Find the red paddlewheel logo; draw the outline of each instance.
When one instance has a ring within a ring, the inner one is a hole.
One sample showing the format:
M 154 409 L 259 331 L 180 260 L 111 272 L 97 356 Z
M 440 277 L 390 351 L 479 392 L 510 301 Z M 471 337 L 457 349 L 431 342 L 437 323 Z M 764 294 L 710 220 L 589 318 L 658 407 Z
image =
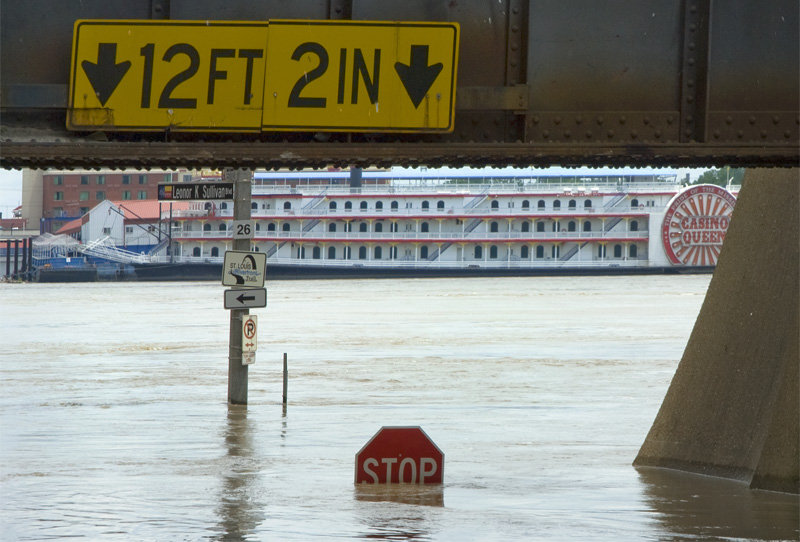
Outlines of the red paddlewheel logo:
M 669 206 L 662 225 L 662 239 L 664 248 L 668 257 L 672 263 L 677 265 L 712 266 L 716 264 L 727 230 L 736 200 L 734 196 L 721 187 L 710 185 L 700 185 L 683 191 L 674 198 Z

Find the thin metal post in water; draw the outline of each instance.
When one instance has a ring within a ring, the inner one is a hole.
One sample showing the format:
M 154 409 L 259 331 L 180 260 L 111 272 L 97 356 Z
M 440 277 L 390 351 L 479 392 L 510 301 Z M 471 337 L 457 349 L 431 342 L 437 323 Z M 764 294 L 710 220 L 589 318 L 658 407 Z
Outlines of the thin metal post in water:
M 283 391 L 282 402 L 285 410 L 287 404 L 288 390 L 288 372 L 287 353 L 283 353 Z
M 18 259 L 19 255 L 19 240 L 15 238 L 14 243 L 14 257 L 13 276 L 15 279 L 19 271 L 19 263 Z
M 6 263 L 5 276 L 10 278 L 11 248 L 11 240 L 7 238 L 6 243 Z
M 249 309 L 232 309 L 230 314 L 229 357 L 228 400 L 229 404 L 246 405 L 248 392 L 248 366 L 242 364 L 242 325 L 244 316 L 249 315 Z M 223 181 L 234 183 L 234 199 L 233 220 L 249 220 L 251 216 L 251 193 L 252 171 L 247 169 L 232 169 L 228 168 L 223 171 Z M 251 239 L 232 239 L 232 250 L 241 251 L 250 251 Z

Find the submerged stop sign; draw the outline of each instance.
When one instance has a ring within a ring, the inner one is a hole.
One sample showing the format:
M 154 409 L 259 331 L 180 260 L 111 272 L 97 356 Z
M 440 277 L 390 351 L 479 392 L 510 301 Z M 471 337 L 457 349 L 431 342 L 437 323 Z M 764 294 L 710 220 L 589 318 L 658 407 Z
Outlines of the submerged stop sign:
M 356 455 L 355 476 L 355 483 L 382 484 L 402 483 L 431 484 L 443 483 L 444 454 L 420 427 L 382 427 Z

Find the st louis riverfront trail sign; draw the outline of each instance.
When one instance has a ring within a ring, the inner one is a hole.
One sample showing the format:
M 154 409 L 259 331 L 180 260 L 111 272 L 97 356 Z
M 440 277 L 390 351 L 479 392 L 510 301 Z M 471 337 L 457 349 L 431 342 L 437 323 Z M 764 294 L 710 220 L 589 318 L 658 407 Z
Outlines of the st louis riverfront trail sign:
M 443 482 L 444 454 L 420 427 L 382 427 L 356 455 L 355 466 L 355 484 L 394 484 L 401 483 L 424 484 L 439 484 Z
M 250 22 L 118 20 L 78 20 L 74 27 L 67 129 L 74 130 L 249 132 L 288 130 L 294 131 L 315 130 L 402 132 L 449 132 L 454 128 L 455 93 L 459 30 L 457 23 L 326 21 L 288 21 Z
M 222 284 L 226 286 L 235 286 L 257 288 L 263 288 L 266 269 L 266 253 L 257 252 L 235 251 L 225 251 L 223 269 Z

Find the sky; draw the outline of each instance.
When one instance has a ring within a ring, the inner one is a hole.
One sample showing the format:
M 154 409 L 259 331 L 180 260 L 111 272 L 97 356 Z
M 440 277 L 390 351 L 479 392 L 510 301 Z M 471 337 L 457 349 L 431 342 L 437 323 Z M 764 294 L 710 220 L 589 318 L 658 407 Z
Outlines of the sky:
M 696 180 L 705 169 L 694 169 L 684 168 L 680 169 L 668 168 L 601 168 L 597 169 L 589 168 L 563 168 L 556 167 L 547 169 L 530 170 L 540 175 L 546 172 L 555 175 L 562 174 L 566 175 L 595 174 L 605 175 L 618 174 L 676 173 L 680 179 L 684 178 L 688 172 L 692 181 Z M 13 209 L 22 203 L 22 170 L 4 170 L 0 169 L 0 208 L 3 218 L 11 218 Z M 452 169 L 444 168 L 443 171 L 453 171 Z M 499 169 L 499 173 L 505 169 Z

